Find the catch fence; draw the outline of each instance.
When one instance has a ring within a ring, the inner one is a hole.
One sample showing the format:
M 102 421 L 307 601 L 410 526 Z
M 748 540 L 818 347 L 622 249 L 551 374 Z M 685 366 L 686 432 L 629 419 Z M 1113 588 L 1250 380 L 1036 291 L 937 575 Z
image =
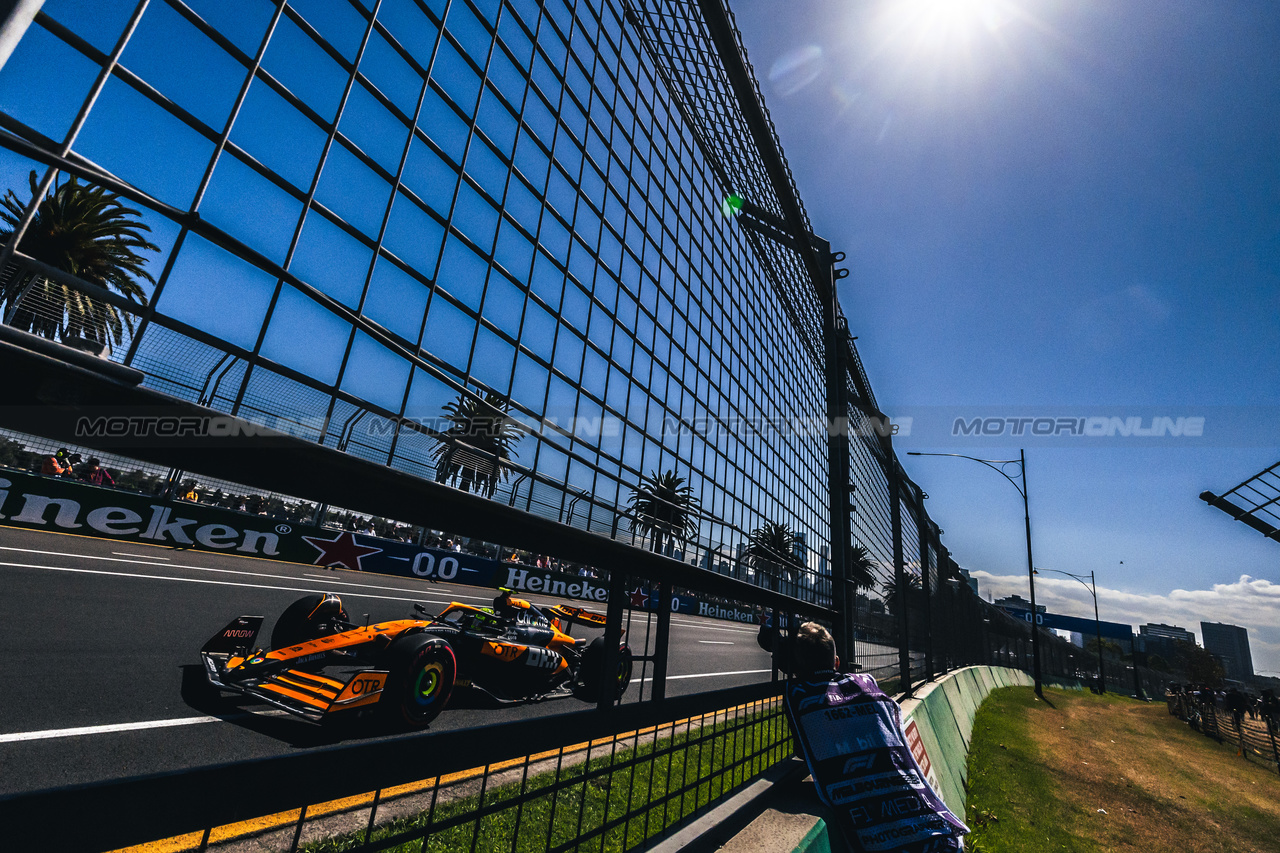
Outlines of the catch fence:
M 648 609 L 629 609 L 644 621 L 644 665 L 665 671 L 666 602 L 676 586 L 778 615 L 802 613 L 834 624 L 843 660 L 874 675 L 893 693 L 968 663 L 1031 668 L 1033 627 L 987 604 L 967 584 L 892 447 L 893 427 L 880 411 L 834 291 L 843 257 L 812 233 L 730 13 L 720 0 L 333 0 L 330 4 L 246 3 L 244 15 L 226 13 L 225 4 L 163 0 L 116 4 L 47 4 L 0 76 L 0 92 L 21 91 L 0 114 L 4 174 L 38 175 L 35 193 L 19 185 L 12 229 L 0 253 L 0 368 L 9 380 L 0 425 L 13 430 L 10 462 L 25 470 L 62 444 L 100 457 L 138 491 L 184 488 L 257 499 L 266 514 L 385 522 L 368 536 L 458 534 L 489 545 L 593 567 L 609 583 L 612 630 L 629 608 L 622 595 L 633 583 L 649 584 Z M 171 832 L 261 816 L 242 812 L 244 778 L 271 813 L 524 757 L 518 792 L 488 803 L 490 771 L 481 780 L 473 815 L 430 818 L 420 834 L 470 831 L 471 847 L 514 801 L 518 824 L 535 801 L 530 754 L 564 748 L 550 733 L 578 729 L 573 742 L 713 715 L 698 731 L 747 743 L 750 714 L 765 714 L 769 737 L 743 752 L 713 748 L 716 797 L 784 754 L 776 706 L 723 710 L 777 696 L 764 675 L 752 693 L 604 706 L 593 715 L 406 739 L 401 746 L 420 756 L 419 776 L 376 769 L 400 766 L 396 754 L 374 742 L 348 752 L 193 773 L 165 781 L 128 780 L 92 790 L 31 795 L 2 805 L 23 826 L 106 832 L 140 801 L 178 816 Z M 158 245 L 126 294 L 59 270 L 26 241 L 45 195 L 67 188 L 70 177 L 116 194 Z M 609 746 L 626 764 L 598 767 L 593 749 L 551 785 L 581 791 L 576 808 L 586 840 L 624 846 L 702 802 L 684 783 L 663 794 L 664 818 L 630 803 L 615 816 L 606 796 L 598 825 L 585 827 L 597 783 L 675 755 L 643 745 Z M 151 435 L 112 441 L 84 436 L 53 400 L 122 423 L 143 413 L 245 427 L 242 441 L 158 443 Z M 1039 643 L 1047 676 L 1093 677 L 1091 658 L 1040 629 Z M 334 784 L 328 759 L 371 766 Z M 191 805 L 226 790 L 215 818 Z M 545 849 L 567 849 L 550 814 Z M 201 56 L 208 79 L 185 70 Z

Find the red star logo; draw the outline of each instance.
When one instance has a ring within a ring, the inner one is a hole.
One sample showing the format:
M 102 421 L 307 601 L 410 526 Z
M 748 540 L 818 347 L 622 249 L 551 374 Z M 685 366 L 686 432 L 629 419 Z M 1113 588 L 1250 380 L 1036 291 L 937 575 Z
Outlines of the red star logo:
M 630 600 L 630 604 L 632 608 L 645 608 L 649 597 L 640 586 L 635 591 L 629 594 Z
M 320 553 L 313 564 L 327 566 L 340 565 L 352 570 L 363 570 L 360 561 L 362 557 L 372 554 L 381 553 L 383 549 L 358 545 L 352 532 L 344 531 L 334 539 L 330 540 L 306 536 L 301 537 Z

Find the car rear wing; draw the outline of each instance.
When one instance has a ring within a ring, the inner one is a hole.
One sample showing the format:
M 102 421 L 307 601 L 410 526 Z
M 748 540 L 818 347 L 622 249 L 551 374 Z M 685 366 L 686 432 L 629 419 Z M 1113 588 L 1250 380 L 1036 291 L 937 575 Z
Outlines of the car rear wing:
M 253 648 L 264 619 L 262 616 L 239 616 L 204 644 L 201 650 L 203 654 L 215 654 L 242 655 Z
M 605 616 L 574 606 L 562 604 L 546 608 L 546 612 L 584 626 L 601 628 L 605 627 L 607 621 Z

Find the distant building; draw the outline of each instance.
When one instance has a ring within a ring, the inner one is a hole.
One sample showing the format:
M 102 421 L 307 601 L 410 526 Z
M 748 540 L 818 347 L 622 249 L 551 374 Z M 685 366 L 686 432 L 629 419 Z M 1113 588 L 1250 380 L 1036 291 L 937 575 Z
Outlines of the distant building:
M 1135 636 L 1135 646 L 1137 651 L 1144 652 L 1150 655 L 1158 655 L 1167 663 L 1172 664 L 1178 659 L 1176 641 L 1164 636 L 1141 633 Z
M 793 555 L 800 565 L 804 566 L 808 566 L 808 557 L 809 551 L 807 543 L 807 533 L 804 531 L 797 531 L 793 543 Z
M 976 578 L 972 577 L 968 569 L 959 568 L 958 571 L 964 583 L 968 585 L 976 596 L 978 593 L 978 583 Z
M 1032 603 L 1016 594 L 1001 599 L 995 600 L 994 605 L 1002 608 L 1020 610 L 1030 612 Z M 1046 612 L 1046 606 L 1042 605 L 1037 605 L 1036 612 L 1042 614 Z
M 1170 640 L 1181 641 L 1196 645 L 1196 641 L 1194 633 L 1180 627 L 1167 625 L 1160 623 L 1148 623 L 1139 627 L 1140 635 L 1165 638 Z
M 1137 650 L 1152 655 L 1158 655 L 1170 664 L 1178 659 L 1176 643 L 1181 642 L 1196 645 L 1195 635 L 1184 628 L 1157 623 L 1149 623 L 1139 627 L 1139 633 L 1136 638 Z
M 1239 626 L 1201 621 L 1201 632 L 1205 649 L 1223 661 L 1226 678 L 1242 681 L 1251 679 L 1254 675 L 1247 629 Z

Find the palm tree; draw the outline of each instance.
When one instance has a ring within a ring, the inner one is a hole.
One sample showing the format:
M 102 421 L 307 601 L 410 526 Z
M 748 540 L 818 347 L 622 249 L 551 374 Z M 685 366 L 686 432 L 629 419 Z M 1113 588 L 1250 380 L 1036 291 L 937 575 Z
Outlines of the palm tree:
M 903 575 L 906 581 L 906 589 L 907 605 L 909 609 L 918 605 L 918 598 L 923 590 L 923 582 L 920 574 L 914 570 L 904 569 Z M 885 608 L 893 615 L 897 615 L 897 587 L 896 578 L 891 577 L 883 582 L 881 586 L 885 597 Z
M 138 279 L 156 283 L 145 267 L 147 260 L 140 252 L 160 250 L 142 235 L 151 228 L 136 219 L 140 212 L 123 204 L 118 195 L 100 187 L 79 182 L 75 176 L 65 176 L 41 202 L 17 249 L 37 260 L 90 283 L 118 293 L 142 305 L 146 294 Z M 0 279 L 0 304 L 4 305 L 4 322 L 51 339 L 87 339 L 108 346 L 121 343 L 125 327 L 132 333 L 133 317 L 114 306 L 92 298 L 74 288 L 20 267 L 16 275 Z M 28 206 L 10 189 L 0 201 L 0 219 L 9 227 L 0 231 L 0 242 L 9 242 Z M 29 174 L 32 200 L 38 192 L 35 170 Z M 33 301 L 41 305 L 38 310 L 32 308 Z
M 437 481 L 454 485 L 462 490 L 492 497 L 498 483 L 510 475 L 509 463 L 514 455 L 514 445 L 524 433 L 524 427 L 509 416 L 510 401 L 497 393 L 488 392 L 481 398 L 464 391 L 444 407 L 445 417 L 451 424 L 438 438 L 440 444 L 433 452 L 436 462 Z
M 798 540 L 797 534 L 784 523 L 769 522 L 752 531 L 748 548 L 745 552 L 752 568 L 756 571 L 780 581 L 784 574 L 794 576 L 800 568 L 800 564 L 795 555 L 795 547 Z
M 660 475 L 655 471 L 641 479 L 639 485 L 632 490 L 628 503 L 633 514 L 632 529 L 650 537 L 650 550 L 665 554 L 664 549 L 678 540 L 685 541 L 697 531 L 696 515 L 700 509 L 700 502 L 689 485 L 671 469 Z
M 847 579 L 855 587 L 855 594 L 858 588 L 869 589 L 874 588 L 876 580 L 874 571 L 876 564 L 865 546 L 859 544 L 853 546 L 849 553 L 847 563 Z

